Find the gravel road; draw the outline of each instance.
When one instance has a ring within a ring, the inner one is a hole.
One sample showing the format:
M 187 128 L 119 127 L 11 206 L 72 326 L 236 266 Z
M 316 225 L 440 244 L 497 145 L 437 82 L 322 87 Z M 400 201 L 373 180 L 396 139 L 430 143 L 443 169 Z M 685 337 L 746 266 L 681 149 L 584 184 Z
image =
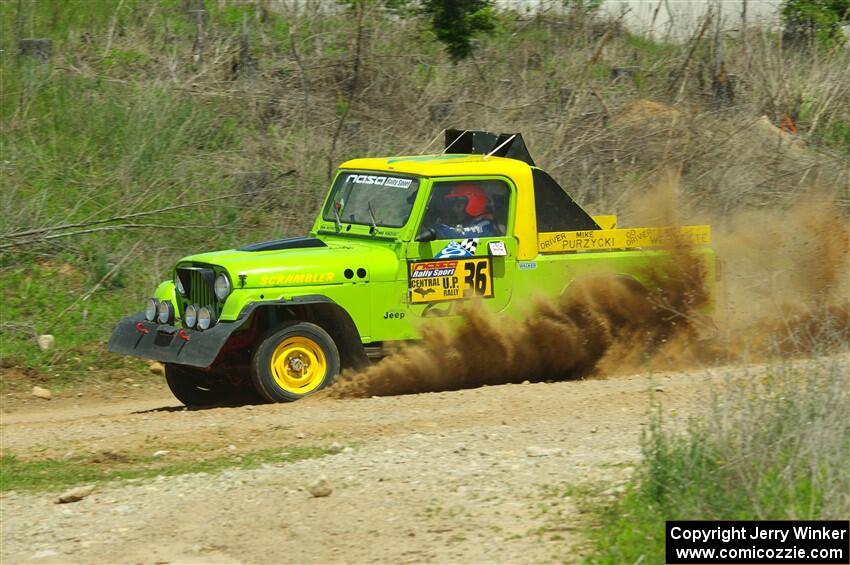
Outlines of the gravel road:
M 57 493 L 2 493 L 2 563 L 203 563 L 512 562 L 578 561 L 587 542 L 580 535 L 586 519 L 572 493 L 592 485 L 610 497 L 626 479 L 639 458 L 639 434 L 653 400 L 663 400 L 665 410 L 684 416 L 698 409 L 712 379 L 708 371 L 569 382 L 495 386 L 463 391 L 350 400 L 310 399 L 296 403 L 186 411 L 158 388 L 141 398 L 117 400 L 68 396 L 35 404 L 3 405 L 2 446 L 20 457 L 59 457 L 75 454 L 109 453 L 119 457 L 168 451 L 164 457 L 190 461 L 201 445 L 205 453 L 250 452 L 258 449 L 335 445 L 338 452 L 319 458 L 246 469 L 97 484 L 93 494 L 74 504 L 54 504 Z M 315 498 L 308 487 L 323 477 L 333 492 Z

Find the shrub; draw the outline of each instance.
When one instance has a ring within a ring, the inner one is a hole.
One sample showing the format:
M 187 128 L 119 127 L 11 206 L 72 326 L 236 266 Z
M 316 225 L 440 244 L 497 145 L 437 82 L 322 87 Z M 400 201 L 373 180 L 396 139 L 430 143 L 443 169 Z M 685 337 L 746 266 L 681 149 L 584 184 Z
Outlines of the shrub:
M 669 520 L 789 520 L 842 519 L 850 513 L 850 479 L 846 473 L 850 463 L 850 394 L 848 386 L 848 362 L 846 356 L 822 357 L 805 363 L 775 362 L 762 374 L 736 372 L 727 376 L 724 389 L 712 398 L 708 413 L 693 422 L 681 433 L 667 428 L 659 408 L 655 411 L 643 440 L 644 463 L 624 498 L 603 512 L 603 527 L 595 533 L 596 553 L 588 559 L 594 563 L 635 562 L 643 557 L 647 562 L 664 562 L 664 521 Z
M 787 0 L 783 3 L 781 14 L 786 27 L 786 32 L 791 38 L 809 40 L 815 37 L 822 45 L 843 44 L 848 40 L 841 27 L 844 24 L 850 23 L 850 0 Z

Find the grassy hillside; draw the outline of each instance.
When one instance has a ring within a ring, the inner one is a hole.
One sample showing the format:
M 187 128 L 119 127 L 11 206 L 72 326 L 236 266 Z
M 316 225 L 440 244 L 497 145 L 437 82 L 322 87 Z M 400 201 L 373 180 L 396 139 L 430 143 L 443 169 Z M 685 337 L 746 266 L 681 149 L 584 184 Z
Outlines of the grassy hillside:
M 159 0 L 25 0 L 0 3 L 0 176 L 2 180 L 0 228 L 0 359 L 6 387 L 47 379 L 59 383 L 138 366 L 105 353 L 103 345 L 118 317 L 140 310 L 143 300 L 183 254 L 305 232 L 312 223 L 333 168 L 347 157 L 422 152 L 446 125 L 524 132 L 534 158 L 592 211 L 628 214 L 627 203 L 672 168 L 681 173 L 683 189 L 701 209 L 723 212 L 742 207 L 786 206 L 813 188 L 846 209 L 850 144 L 850 55 L 844 50 L 786 48 L 778 35 L 758 28 L 731 35 L 707 23 L 703 34 L 680 46 L 631 35 L 617 23 L 575 11 L 499 12 L 495 31 L 480 40 L 474 57 L 453 66 L 419 15 L 391 10 L 376 2 L 285 6 L 267 1 Z M 711 87 L 722 59 L 734 86 L 734 99 L 719 105 Z M 19 54 L 18 41 L 29 37 L 53 40 L 49 60 Z M 46 332 L 56 335 L 56 349 L 41 353 L 33 337 Z M 787 115 L 797 135 L 780 137 L 775 128 Z

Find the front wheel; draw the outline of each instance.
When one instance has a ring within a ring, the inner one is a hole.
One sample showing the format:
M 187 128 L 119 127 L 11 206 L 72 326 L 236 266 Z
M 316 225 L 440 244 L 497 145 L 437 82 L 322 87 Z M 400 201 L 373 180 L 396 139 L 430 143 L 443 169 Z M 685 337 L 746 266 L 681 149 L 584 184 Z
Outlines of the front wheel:
M 232 389 L 225 381 L 217 379 L 202 371 L 186 366 L 167 363 L 165 367 L 165 379 L 171 391 L 178 400 L 189 407 L 204 407 L 216 405 L 228 400 Z
M 340 370 L 340 358 L 338 348 L 329 334 L 317 324 L 294 321 L 268 335 L 257 349 L 252 359 L 251 374 L 254 385 L 259 394 L 270 402 L 285 402 L 297 400 L 331 384 L 335 376 Z

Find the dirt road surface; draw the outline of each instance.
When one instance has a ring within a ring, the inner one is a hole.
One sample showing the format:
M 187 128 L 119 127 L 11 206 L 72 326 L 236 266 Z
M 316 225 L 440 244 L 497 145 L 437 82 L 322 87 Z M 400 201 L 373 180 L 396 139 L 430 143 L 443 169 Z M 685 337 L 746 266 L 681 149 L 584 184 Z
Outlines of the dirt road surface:
M 639 436 L 653 400 L 662 400 L 665 412 L 686 416 L 697 411 L 721 368 L 685 373 L 628 376 L 603 380 L 505 385 L 453 392 L 349 400 L 311 399 L 292 404 L 249 406 L 186 411 L 160 387 L 145 398 L 113 400 L 72 396 L 22 405 L 5 403 L 2 418 L 2 446 L 20 457 L 68 457 L 74 454 L 106 454 L 119 458 L 168 450 L 167 458 L 190 460 L 199 454 L 246 453 L 265 448 L 336 445 L 338 452 L 319 458 L 226 471 L 97 484 L 93 494 L 74 504 L 55 504 L 56 492 L 2 494 L 2 563 L 215 563 L 500 562 L 523 563 L 578 561 L 587 543 L 580 532 L 589 517 L 581 512 L 574 494 L 587 486 L 615 493 L 639 458 Z M 328 497 L 314 498 L 305 487 L 324 476 L 334 491 Z

